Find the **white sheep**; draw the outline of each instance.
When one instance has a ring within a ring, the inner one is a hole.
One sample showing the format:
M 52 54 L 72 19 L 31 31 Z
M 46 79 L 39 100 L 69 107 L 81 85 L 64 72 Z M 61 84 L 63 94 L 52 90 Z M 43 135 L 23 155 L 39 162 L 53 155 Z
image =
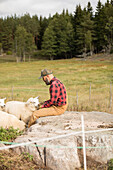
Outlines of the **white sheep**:
M 11 126 L 15 129 L 19 128 L 19 130 L 24 130 L 25 128 L 25 123 L 23 121 L 17 120 L 19 119 L 15 116 L 2 111 L 0 111 L 0 127 L 7 128 L 11 127 Z
M 0 99 L 0 110 L 3 111 L 4 111 L 5 107 L 5 102 L 6 98 L 2 98 L 4 99 Z
M 6 103 L 5 109 L 5 113 L 6 112 L 10 114 L 14 115 L 20 120 L 24 121 L 26 123 L 29 121 L 30 117 L 35 110 L 37 110 L 39 104 L 39 100 L 38 97 L 34 97 L 36 98 L 31 98 L 27 100 L 27 102 L 14 101 L 10 101 Z

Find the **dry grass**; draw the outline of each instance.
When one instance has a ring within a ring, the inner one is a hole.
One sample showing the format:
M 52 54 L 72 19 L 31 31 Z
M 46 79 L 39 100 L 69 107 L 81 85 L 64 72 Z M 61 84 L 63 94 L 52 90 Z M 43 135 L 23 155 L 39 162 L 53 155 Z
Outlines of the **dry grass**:
M 8 151 L 1 151 L 0 154 L 0 170 L 51 170 L 43 165 L 41 166 L 42 165 L 38 165 L 31 159 L 29 159 L 33 156 L 28 154 L 29 153 L 24 153 L 20 155 L 19 155 L 15 153 L 12 150 Z
M 43 68 L 47 68 L 53 70 L 54 75 L 58 78 L 65 84 L 68 94 L 69 103 L 68 110 L 76 110 L 83 111 L 81 110 L 90 111 L 95 110 L 108 112 L 113 114 L 113 100 L 112 102 L 112 106 L 110 109 L 110 83 L 113 83 L 113 60 L 111 60 L 113 56 L 110 56 L 110 60 L 106 59 L 99 56 L 99 60 L 90 58 L 91 59 L 85 61 L 75 59 L 59 60 L 47 61 L 43 60 L 32 62 L 19 63 L 13 62 L 8 62 L 0 63 L 0 97 L 7 97 L 7 101 L 12 100 L 26 101 L 30 97 L 40 96 L 40 101 L 48 99 L 49 95 L 48 86 L 45 85 L 43 81 L 38 79 L 40 72 Z M 91 85 L 91 97 L 89 101 L 89 93 L 90 83 Z M 77 103 L 77 93 L 78 95 L 78 106 Z M 112 95 L 113 93 L 113 84 L 112 86 Z
M 0 156 L 0 170 L 51 170 L 50 168 L 46 167 L 43 165 L 39 165 L 37 164 L 32 160 L 29 158 L 33 155 L 29 155 L 28 153 L 24 153 L 20 155 L 17 154 L 11 150 L 9 151 L 1 151 Z M 87 157 L 87 169 L 90 170 L 107 170 L 109 166 L 106 164 L 102 164 L 93 160 L 89 157 Z M 77 168 L 74 170 L 84 170 L 83 159 L 83 155 L 81 151 L 79 151 L 79 156 L 81 164 L 81 168 Z

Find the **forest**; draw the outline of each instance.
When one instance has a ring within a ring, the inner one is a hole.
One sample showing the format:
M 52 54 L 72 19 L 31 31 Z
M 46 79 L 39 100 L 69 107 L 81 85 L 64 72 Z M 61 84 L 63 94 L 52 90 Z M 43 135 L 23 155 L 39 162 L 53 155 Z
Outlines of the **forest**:
M 22 16 L 17 16 L 16 14 L 13 16 L 8 16 L 4 18 L 0 18 L 0 56 L 4 53 L 16 56 L 18 60 L 23 61 L 25 58 L 38 57 L 49 59 L 51 60 L 56 59 L 64 59 L 76 57 L 86 57 L 93 54 L 103 53 L 113 53 L 113 0 L 107 0 L 105 4 L 102 4 L 99 0 L 96 6 L 96 10 L 94 14 L 93 7 L 89 1 L 87 5 L 83 10 L 80 4 L 75 7 L 75 11 L 73 11 L 74 14 L 68 12 L 68 10 L 63 10 L 61 14 L 56 13 L 56 14 L 52 16 L 50 14 L 48 18 L 36 15 L 32 16 L 28 13 L 27 13 Z

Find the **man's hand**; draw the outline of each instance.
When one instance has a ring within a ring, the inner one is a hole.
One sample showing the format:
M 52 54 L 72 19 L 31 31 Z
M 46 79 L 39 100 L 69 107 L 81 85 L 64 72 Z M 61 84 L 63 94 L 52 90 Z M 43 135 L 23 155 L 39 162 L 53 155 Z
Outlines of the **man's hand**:
M 44 102 L 40 102 L 42 103 L 39 103 L 38 107 L 37 108 L 37 109 L 41 109 Z
M 41 109 L 41 106 L 43 105 L 39 104 L 38 107 L 38 109 Z

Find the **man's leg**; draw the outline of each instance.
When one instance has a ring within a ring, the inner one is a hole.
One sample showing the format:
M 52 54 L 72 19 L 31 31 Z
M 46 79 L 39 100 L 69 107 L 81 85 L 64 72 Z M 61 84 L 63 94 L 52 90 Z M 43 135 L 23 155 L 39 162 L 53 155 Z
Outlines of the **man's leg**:
M 67 105 L 62 105 L 64 106 L 55 107 L 57 106 L 52 106 L 48 108 L 45 108 L 37 110 L 34 112 L 33 113 L 28 124 L 28 128 L 29 127 L 35 123 L 36 119 L 40 118 L 38 117 L 52 116 L 59 115 L 63 114 L 66 110 L 67 109 Z

